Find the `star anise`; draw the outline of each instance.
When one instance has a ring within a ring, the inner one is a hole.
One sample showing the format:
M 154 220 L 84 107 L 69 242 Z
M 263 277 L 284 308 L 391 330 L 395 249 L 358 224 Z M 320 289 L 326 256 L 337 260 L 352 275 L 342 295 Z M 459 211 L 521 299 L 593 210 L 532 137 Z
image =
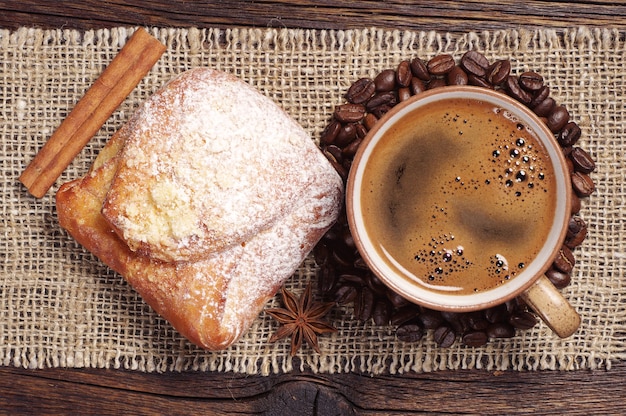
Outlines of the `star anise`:
M 291 336 L 291 349 L 290 353 L 293 357 L 301 346 L 304 339 L 317 353 L 321 353 L 318 344 L 317 334 L 336 332 L 336 328 L 320 319 L 327 314 L 334 305 L 332 302 L 315 302 L 313 298 L 311 286 L 309 282 L 303 294 L 298 298 L 283 287 L 281 292 L 284 308 L 272 308 L 265 310 L 268 314 L 278 321 L 281 325 L 271 337 L 269 342 L 275 342 L 288 336 Z

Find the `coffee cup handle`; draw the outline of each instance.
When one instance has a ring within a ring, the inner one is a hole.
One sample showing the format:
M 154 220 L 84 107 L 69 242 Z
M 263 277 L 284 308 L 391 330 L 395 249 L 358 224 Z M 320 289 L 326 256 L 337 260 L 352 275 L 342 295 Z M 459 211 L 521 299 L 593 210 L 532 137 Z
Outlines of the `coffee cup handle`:
M 525 291 L 520 296 L 560 338 L 566 338 L 572 335 L 577 330 L 580 325 L 581 319 L 579 315 L 568 301 L 562 295 L 549 280 L 547 277 L 542 275 Z

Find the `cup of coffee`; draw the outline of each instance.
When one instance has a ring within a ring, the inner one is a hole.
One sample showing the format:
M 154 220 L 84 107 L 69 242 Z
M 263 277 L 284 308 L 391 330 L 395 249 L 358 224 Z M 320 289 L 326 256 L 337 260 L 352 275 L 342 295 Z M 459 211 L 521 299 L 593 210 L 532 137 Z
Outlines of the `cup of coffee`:
M 462 312 L 489 308 L 519 296 L 536 312 L 557 335 L 568 338 L 580 325 L 579 315 L 544 275 L 562 247 L 570 214 L 571 183 L 563 154 L 553 135 L 540 119 L 519 102 L 497 91 L 468 86 L 454 86 L 427 91 L 395 106 L 369 132 L 355 156 L 348 179 L 346 198 L 349 225 L 357 247 L 368 266 L 387 286 L 410 301 L 436 310 Z

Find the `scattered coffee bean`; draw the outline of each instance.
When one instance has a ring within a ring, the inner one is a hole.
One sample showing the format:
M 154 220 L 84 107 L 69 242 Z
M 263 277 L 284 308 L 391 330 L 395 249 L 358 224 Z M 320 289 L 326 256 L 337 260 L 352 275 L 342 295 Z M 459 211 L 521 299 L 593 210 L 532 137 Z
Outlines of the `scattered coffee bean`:
M 355 123 L 361 121 L 365 115 L 366 109 L 362 104 L 354 104 L 350 103 L 340 105 L 335 108 L 334 115 L 337 120 L 344 123 Z
M 583 219 L 579 217 L 571 217 L 568 226 L 567 234 L 566 235 L 565 244 L 568 248 L 573 249 L 578 246 L 583 242 L 587 235 L 588 229 L 587 225 Z
M 334 144 L 342 147 L 347 145 L 351 142 L 356 138 L 356 127 L 355 123 L 349 123 L 342 126 L 337 135 L 335 139 Z
M 566 125 L 569 120 L 570 116 L 568 111 L 564 106 L 560 105 L 555 107 L 554 107 L 552 111 L 548 114 L 547 119 L 547 126 L 553 133 L 557 133 Z
M 592 157 L 583 149 L 579 147 L 573 147 L 571 152 L 569 153 L 569 157 L 572 161 L 574 166 L 575 171 L 578 171 L 587 174 L 595 170 L 595 163 Z
M 418 77 L 413 77 L 411 81 L 410 89 L 413 95 L 416 95 L 426 90 L 426 87 L 423 80 Z
M 395 71 L 391 69 L 387 69 L 380 72 L 374 79 L 375 87 L 376 92 L 386 92 L 394 90 L 396 86 L 396 75 Z
M 495 87 L 491 84 L 485 79 L 469 73 L 468 78 L 468 84 L 471 85 L 485 88 L 492 89 Z
M 508 76 L 509 78 L 511 68 L 510 61 L 506 60 L 498 60 L 491 65 L 488 69 L 486 75 L 486 79 L 490 84 L 494 85 L 500 85 L 507 80 Z
M 581 130 L 578 125 L 574 122 L 569 121 L 558 134 L 558 141 L 561 146 L 568 147 L 573 146 L 577 142 L 581 135 Z
M 468 76 L 462 68 L 456 65 L 451 71 L 447 73 L 447 81 L 448 85 L 468 85 Z
M 535 72 L 529 71 L 522 73 L 519 77 L 519 82 L 522 87 L 528 91 L 534 92 L 540 90 L 543 86 L 544 81 L 542 76 Z
M 377 122 L 378 118 L 372 114 L 371 113 L 367 113 L 363 121 L 364 126 L 367 130 L 371 130 Z
M 402 102 L 408 100 L 413 95 L 411 92 L 410 88 L 406 87 L 405 87 L 398 89 L 398 98 L 399 102 Z
M 413 75 L 411 71 L 410 64 L 408 61 L 402 61 L 396 70 L 396 81 L 399 87 L 409 87 L 412 79 Z
M 553 263 L 553 267 L 558 270 L 564 273 L 571 273 L 576 263 L 575 258 L 571 250 L 564 244 L 559 251 Z
M 369 320 L 372 315 L 375 299 L 374 294 L 367 287 L 363 287 L 357 296 L 354 302 L 355 315 L 359 321 L 365 322 Z
M 511 75 L 506 79 L 504 86 L 506 91 L 509 95 L 522 103 L 526 105 L 530 104 L 532 97 L 529 93 L 520 86 L 519 83 L 518 77 Z
M 455 67 L 455 62 L 453 56 L 448 54 L 442 54 L 436 56 L 427 62 L 427 67 L 428 71 L 433 75 L 445 75 Z
M 422 60 L 418 58 L 414 58 L 410 63 L 411 70 L 413 75 L 423 81 L 430 81 L 431 77 L 426 65 Z
M 397 104 L 397 100 L 396 93 L 392 91 L 388 91 L 386 92 L 381 92 L 377 93 L 373 96 L 370 99 L 366 104 L 366 109 L 371 111 L 377 108 L 384 105 L 393 106 Z
M 582 207 L 582 202 L 580 197 L 574 192 L 571 194 L 570 213 L 573 215 L 579 213 Z
M 595 190 L 595 185 L 593 181 L 588 174 L 580 172 L 574 172 L 571 176 L 572 185 L 574 190 L 578 196 L 582 198 L 590 196 Z
M 570 273 L 566 273 L 556 269 L 557 268 L 550 268 L 545 274 L 552 284 L 558 289 L 562 289 L 568 286 L 571 281 L 571 277 Z
M 493 323 L 504 322 L 507 318 L 507 310 L 505 304 L 501 304 L 487 309 L 485 311 L 485 317 L 489 323 Z
M 432 89 L 439 88 L 447 86 L 446 81 L 444 78 L 433 78 L 427 85 L 427 89 L 431 90 Z
M 444 321 L 443 316 L 442 318 L 441 312 L 423 308 L 418 318 L 426 329 L 434 329 L 440 326 Z
M 549 87 L 545 85 L 538 90 L 533 92 L 533 97 L 529 105 L 530 108 L 533 109 L 539 104 L 549 97 L 550 91 Z
M 346 99 L 351 103 L 358 104 L 362 104 L 366 102 L 375 92 L 376 88 L 375 84 L 373 80 L 369 78 L 361 78 L 351 85 L 346 94 Z
M 396 330 L 396 336 L 400 341 L 407 342 L 416 342 L 421 340 L 424 333 L 423 329 L 418 322 L 414 321 L 400 324 Z
M 489 338 L 510 338 L 515 336 L 515 329 L 512 325 L 507 322 L 501 322 L 492 324 L 486 329 L 486 333 Z
M 456 335 L 454 331 L 451 327 L 446 325 L 443 325 L 434 330 L 434 339 L 438 346 L 445 348 L 447 348 L 453 345 L 456 339 Z
M 484 345 L 488 342 L 488 338 L 487 334 L 483 331 L 469 331 L 462 336 L 462 341 L 466 346 L 473 347 L 479 347 Z
M 478 77 L 484 77 L 489 67 L 489 63 L 486 57 L 482 54 L 474 50 L 470 50 L 463 55 L 461 59 L 461 66 L 467 73 L 472 74 Z
M 406 305 L 396 310 L 392 315 L 391 320 L 392 325 L 401 325 L 405 323 L 410 321 L 418 323 L 419 322 L 416 318 L 419 314 L 419 308 L 414 305 Z M 421 323 L 419 327 L 422 327 Z
M 542 101 L 538 104 L 532 108 L 536 115 L 540 117 L 547 117 L 553 110 L 556 106 L 556 102 L 553 98 L 548 97 Z M 547 119 L 546 122 L 547 125 Z
M 510 315 L 508 322 L 515 328 L 525 330 L 533 328 L 537 323 L 537 319 L 535 315 L 530 312 L 526 311 L 517 311 Z
M 326 127 L 322 133 L 320 139 L 320 143 L 323 145 L 328 145 L 333 144 L 339 132 L 342 127 L 341 123 L 333 119 Z

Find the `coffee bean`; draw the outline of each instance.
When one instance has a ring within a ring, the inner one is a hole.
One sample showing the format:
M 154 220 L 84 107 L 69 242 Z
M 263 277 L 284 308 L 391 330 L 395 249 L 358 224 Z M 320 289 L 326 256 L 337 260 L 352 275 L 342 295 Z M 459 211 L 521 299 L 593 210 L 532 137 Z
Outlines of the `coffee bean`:
M 522 103 L 526 105 L 530 104 L 532 97 L 529 93 L 520 86 L 518 78 L 516 76 L 510 75 L 506 80 L 504 85 L 505 89 L 509 95 Z
M 454 344 L 456 339 L 456 335 L 454 331 L 449 325 L 443 325 L 435 329 L 434 334 L 434 339 L 438 346 L 443 348 L 447 348 Z
M 488 342 L 488 338 L 487 334 L 483 331 L 477 331 L 473 330 L 475 331 L 470 331 L 466 333 L 462 336 L 462 343 L 469 347 L 479 347 L 484 345 Z
M 592 157 L 586 151 L 579 147 L 574 147 L 570 153 L 569 156 L 573 163 L 575 171 L 578 171 L 587 174 L 595 170 L 595 163 Z
M 406 87 L 410 86 L 410 83 L 413 76 L 411 70 L 409 61 L 402 61 L 398 66 L 396 70 L 396 80 L 397 84 L 401 87 Z
M 374 306 L 375 297 L 372 291 L 367 287 L 363 287 L 359 293 L 354 301 L 354 312 L 357 319 L 363 322 L 367 321 L 371 318 Z
M 595 190 L 595 185 L 593 181 L 588 174 L 580 172 L 574 172 L 571 176 L 572 187 L 578 196 L 582 198 L 590 196 Z
M 366 102 L 375 92 L 376 88 L 375 84 L 373 80 L 369 78 L 361 78 L 351 85 L 346 94 L 346 99 L 351 103 L 358 104 L 362 104 Z
M 525 330 L 533 328 L 537 323 L 537 319 L 535 315 L 530 312 L 526 311 L 516 311 L 510 316 L 508 321 L 510 325 L 511 325 L 515 328 Z
M 565 106 L 559 105 L 552 109 L 552 111 L 548 114 L 547 119 L 547 125 L 550 130 L 554 133 L 558 132 L 566 125 L 569 120 L 570 116 L 568 111 Z
M 427 85 L 427 89 L 430 90 L 437 88 L 443 87 L 447 86 L 446 80 L 443 78 L 433 78 Z
M 333 114 L 335 118 L 341 122 L 346 123 L 353 123 L 358 122 L 362 120 L 365 114 L 366 110 L 364 105 L 360 104 L 355 104 L 349 103 L 337 106 Z
M 532 108 L 535 114 L 540 117 L 547 117 L 552 111 L 556 107 L 556 103 L 554 99 L 548 96 L 547 98 Z M 546 122 L 547 124 L 547 119 Z
M 489 321 L 485 318 L 483 313 L 477 312 L 479 313 L 470 313 L 466 314 L 469 327 L 474 330 L 479 330 L 481 331 L 486 329 L 489 325 Z
M 574 122 L 570 121 L 562 128 L 557 137 L 558 141 L 561 146 L 573 146 L 578 140 L 581 136 L 581 130 L 579 126 Z
M 351 285 L 346 285 L 344 284 L 337 288 L 337 289 L 334 293 L 334 301 L 339 305 L 345 305 L 354 302 L 358 295 L 358 291 L 356 287 Z
M 391 315 L 391 307 L 388 303 L 383 300 L 377 300 L 372 313 L 372 317 L 375 325 L 381 326 L 388 325 L 390 321 Z
M 342 163 L 343 161 L 343 150 L 339 147 L 335 145 L 330 145 L 325 148 L 325 150 L 333 156 L 337 162 Z
M 388 289 L 386 292 L 386 296 L 388 300 L 392 305 L 395 308 L 400 308 L 411 304 L 410 302 L 396 292 L 392 290 Z
M 471 85 L 480 87 L 484 88 L 493 89 L 494 87 L 493 85 L 489 83 L 486 79 L 477 76 L 473 74 L 469 74 L 468 77 L 468 84 Z
M 491 84 L 495 86 L 499 85 L 506 81 L 509 77 L 511 68 L 510 61 L 506 60 L 498 60 L 491 65 L 488 69 L 486 73 L 486 80 Z
M 533 109 L 539 104 L 549 97 L 550 91 L 549 87 L 545 85 L 538 90 L 533 92 L 533 97 L 529 106 L 532 110 Z
M 492 324 L 486 329 L 486 333 L 489 338 L 511 338 L 515 336 L 515 328 L 510 324 L 506 322 L 501 322 Z
M 391 321 L 392 325 L 401 325 L 409 321 L 418 322 L 416 319 L 420 312 L 418 306 L 411 304 L 402 307 L 398 309 L 392 314 Z M 422 326 L 420 323 L 420 327 Z
M 522 87 L 528 91 L 534 92 L 540 90 L 543 86 L 544 81 L 542 76 L 535 72 L 529 71 L 522 73 L 519 77 L 519 82 Z
M 416 95 L 426 90 L 426 87 L 423 80 L 418 77 L 413 77 L 411 81 L 410 89 L 413 95 Z
M 388 69 L 380 72 L 374 79 L 375 87 L 376 92 L 386 92 L 394 90 L 396 86 L 396 72 L 392 69 Z
M 404 87 L 399 89 L 398 90 L 398 98 L 399 102 L 402 102 L 408 100 L 412 95 L 410 88 L 406 87 Z
M 563 245 L 559 251 L 553 263 L 553 267 L 558 270 L 564 273 L 571 273 L 575 265 L 576 261 L 574 256 L 571 250 L 567 246 Z
M 444 321 L 443 317 L 442 317 L 440 312 L 424 308 L 421 312 L 418 318 L 426 329 L 434 329 L 441 325 Z
M 330 163 L 336 171 L 341 177 L 342 179 L 346 180 L 348 175 L 348 170 L 343 167 L 342 163 L 336 160 L 329 152 L 325 151 L 323 151 L 323 153 L 329 161 Z
M 574 192 L 572 194 L 571 192 L 570 213 L 572 214 L 576 214 L 581 211 L 582 206 L 582 202 L 580 197 Z
M 400 341 L 405 342 L 416 342 L 421 340 L 423 336 L 424 332 L 423 328 L 420 326 L 419 322 L 413 321 L 399 325 L 396 331 L 396 336 Z
M 448 85 L 468 85 L 468 76 L 462 68 L 456 65 L 451 71 L 447 73 L 447 81 Z
M 384 104 L 379 106 L 378 106 L 370 110 L 377 118 L 380 118 L 390 110 L 395 104 L 392 105 L 388 104 Z
M 332 120 L 326 127 L 322 133 L 320 139 L 320 143 L 323 145 L 328 145 L 334 143 L 335 140 L 342 126 L 337 120 Z
M 507 310 L 505 304 L 501 304 L 487 309 L 484 312 L 486 320 L 491 323 L 496 323 L 505 321 L 507 317 Z
M 426 64 L 422 60 L 418 58 L 414 58 L 410 63 L 411 70 L 413 75 L 423 81 L 429 81 L 431 78 L 430 72 L 429 74 Z
M 469 324 L 467 322 L 467 314 L 451 312 L 447 311 L 442 311 L 441 314 L 442 317 L 447 324 L 451 326 L 455 333 L 459 334 L 463 333 L 469 328 Z
M 363 121 L 364 126 L 367 130 L 371 130 L 377 122 L 378 118 L 372 114 L 371 113 L 367 113 Z
M 347 145 L 351 142 L 356 138 L 356 127 L 355 123 L 350 123 L 342 126 L 338 133 L 334 142 L 335 145 L 342 147 Z
M 377 93 L 373 96 L 370 99 L 366 104 L 367 110 L 371 111 L 378 107 L 385 105 L 392 106 L 397 105 L 397 100 L 396 93 L 392 91 L 388 91 L 386 92 L 381 92 Z
M 568 248 L 573 249 L 579 246 L 583 242 L 586 237 L 588 232 L 587 227 L 583 220 L 577 217 L 573 217 L 570 221 L 570 227 L 573 221 L 577 222 L 580 221 L 584 227 L 579 228 L 576 233 L 570 233 L 571 228 L 567 230 L 569 231 L 565 240 L 565 244 Z
M 588 228 L 586 222 L 582 218 L 578 217 L 571 217 L 569 221 L 566 235 L 566 239 L 580 238 L 580 235 L 586 236 Z
M 445 75 L 455 67 L 455 64 L 453 56 L 448 54 L 442 54 L 436 56 L 427 62 L 427 67 L 428 71 L 433 75 Z
M 557 289 L 562 289 L 568 286 L 571 281 L 571 277 L 570 273 L 566 273 L 561 271 L 554 268 L 551 268 L 544 274 Z
M 342 156 L 346 158 L 353 158 L 357 152 L 363 140 L 363 138 L 358 136 L 360 135 L 357 132 L 357 138 L 343 148 L 342 152 Z M 357 131 L 359 126 L 361 125 L 357 125 Z
M 473 50 L 468 50 L 462 57 L 460 63 L 462 67 L 468 74 L 472 74 L 480 77 L 484 77 L 489 67 L 489 63 L 486 57 L 481 53 L 477 51 Z

